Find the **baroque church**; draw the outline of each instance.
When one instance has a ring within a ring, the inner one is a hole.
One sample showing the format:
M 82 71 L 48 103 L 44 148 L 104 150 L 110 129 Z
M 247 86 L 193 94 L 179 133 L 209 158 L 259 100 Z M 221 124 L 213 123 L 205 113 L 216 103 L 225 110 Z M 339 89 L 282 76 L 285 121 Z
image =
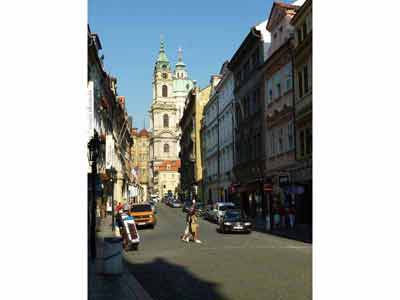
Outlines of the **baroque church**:
M 178 60 L 173 71 L 165 50 L 164 41 L 161 40 L 159 52 L 154 69 L 152 86 L 153 90 L 152 103 L 150 109 L 150 127 L 152 134 L 150 142 L 150 185 L 151 193 L 157 194 L 161 197 L 168 193 L 176 194 L 179 190 L 180 176 L 179 170 L 180 166 L 179 154 L 180 150 L 179 146 L 179 142 L 181 134 L 179 124 L 181 118 L 184 110 L 185 101 L 189 91 L 193 88 L 195 81 L 189 79 L 188 73 L 182 55 L 182 49 L 178 49 Z

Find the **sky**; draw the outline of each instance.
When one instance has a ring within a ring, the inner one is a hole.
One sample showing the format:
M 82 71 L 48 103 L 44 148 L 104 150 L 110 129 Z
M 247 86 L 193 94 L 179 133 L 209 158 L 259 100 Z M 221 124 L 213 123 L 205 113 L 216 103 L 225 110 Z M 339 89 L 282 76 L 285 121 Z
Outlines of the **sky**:
M 187 66 L 190 78 L 197 81 L 198 85 L 202 88 L 209 84 L 210 76 L 219 72 L 223 63 L 231 58 L 249 31 L 251 26 L 255 25 L 267 19 L 273 2 L 272 0 L 209 0 L 195 1 L 173 0 L 166 1 L 154 0 L 88 0 L 88 20 L 91 31 L 97 33 L 102 43 L 105 67 L 106 71 L 117 77 L 118 94 L 126 97 L 126 102 L 128 114 L 133 117 L 133 127 L 143 128 L 145 119 L 147 129 L 149 125 L 149 110 L 152 100 L 152 80 L 154 64 L 158 54 L 160 42 L 160 35 L 164 36 L 166 51 L 172 67 L 176 64 L 178 48 L 183 47 L 183 59 Z

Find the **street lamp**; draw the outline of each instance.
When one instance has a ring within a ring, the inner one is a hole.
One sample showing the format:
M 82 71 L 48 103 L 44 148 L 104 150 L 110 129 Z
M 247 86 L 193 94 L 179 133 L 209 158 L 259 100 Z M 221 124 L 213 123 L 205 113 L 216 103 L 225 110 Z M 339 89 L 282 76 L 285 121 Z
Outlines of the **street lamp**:
M 97 160 L 99 155 L 99 146 L 100 142 L 96 129 L 93 136 L 88 143 L 88 159 L 90 163 L 91 167 L 91 191 L 92 193 L 90 201 L 88 204 L 89 237 L 90 245 L 90 252 L 92 258 L 96 258 L 96 244 L 95 240 L 96 236 L 96 186 L 97 164 Z

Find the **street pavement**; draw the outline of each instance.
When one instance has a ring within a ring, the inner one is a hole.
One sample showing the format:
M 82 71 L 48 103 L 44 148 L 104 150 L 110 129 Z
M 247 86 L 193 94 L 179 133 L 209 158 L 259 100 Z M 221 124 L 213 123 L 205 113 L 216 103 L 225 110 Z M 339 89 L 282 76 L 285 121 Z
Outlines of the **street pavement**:
M 179 239 L 184 229 L 185 214 L 178 208 L 171 208 L 158 203 L 158 222 L 155 229 L 140 229 L 141 243 L 138 251 L 131 251 L 125 254 L 128 269 L 154 300 L 170 300 L 174 299 L 191 300 L 249 300 L 254 299 L 289 300 L 294 299 L 299 300 L 312 298 L 312 245 L 275 236 L 260 232 L 253 232 L 249 234 L 221 234 L 216 231 L 217 225 L 204 220 L 200 220 L 200 238 L 204 244 L 184 243 Z

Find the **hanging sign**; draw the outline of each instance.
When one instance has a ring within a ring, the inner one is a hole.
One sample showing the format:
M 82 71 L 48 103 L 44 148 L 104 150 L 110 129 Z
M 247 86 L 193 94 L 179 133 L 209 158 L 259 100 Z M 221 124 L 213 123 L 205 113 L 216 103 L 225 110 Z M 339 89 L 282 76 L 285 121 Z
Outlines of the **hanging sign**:
M 106 136 L 106 169 L 111 169 L 113 165 L 114 151 L 114 140 L 111 134 L 110 134 Z
M 90 139 L 93 135 L 94 123 L 94 85 L 93 81 L 89 81 L 88 84 L 88 103 L 87 107 L 88 125 L 88 136 Z

